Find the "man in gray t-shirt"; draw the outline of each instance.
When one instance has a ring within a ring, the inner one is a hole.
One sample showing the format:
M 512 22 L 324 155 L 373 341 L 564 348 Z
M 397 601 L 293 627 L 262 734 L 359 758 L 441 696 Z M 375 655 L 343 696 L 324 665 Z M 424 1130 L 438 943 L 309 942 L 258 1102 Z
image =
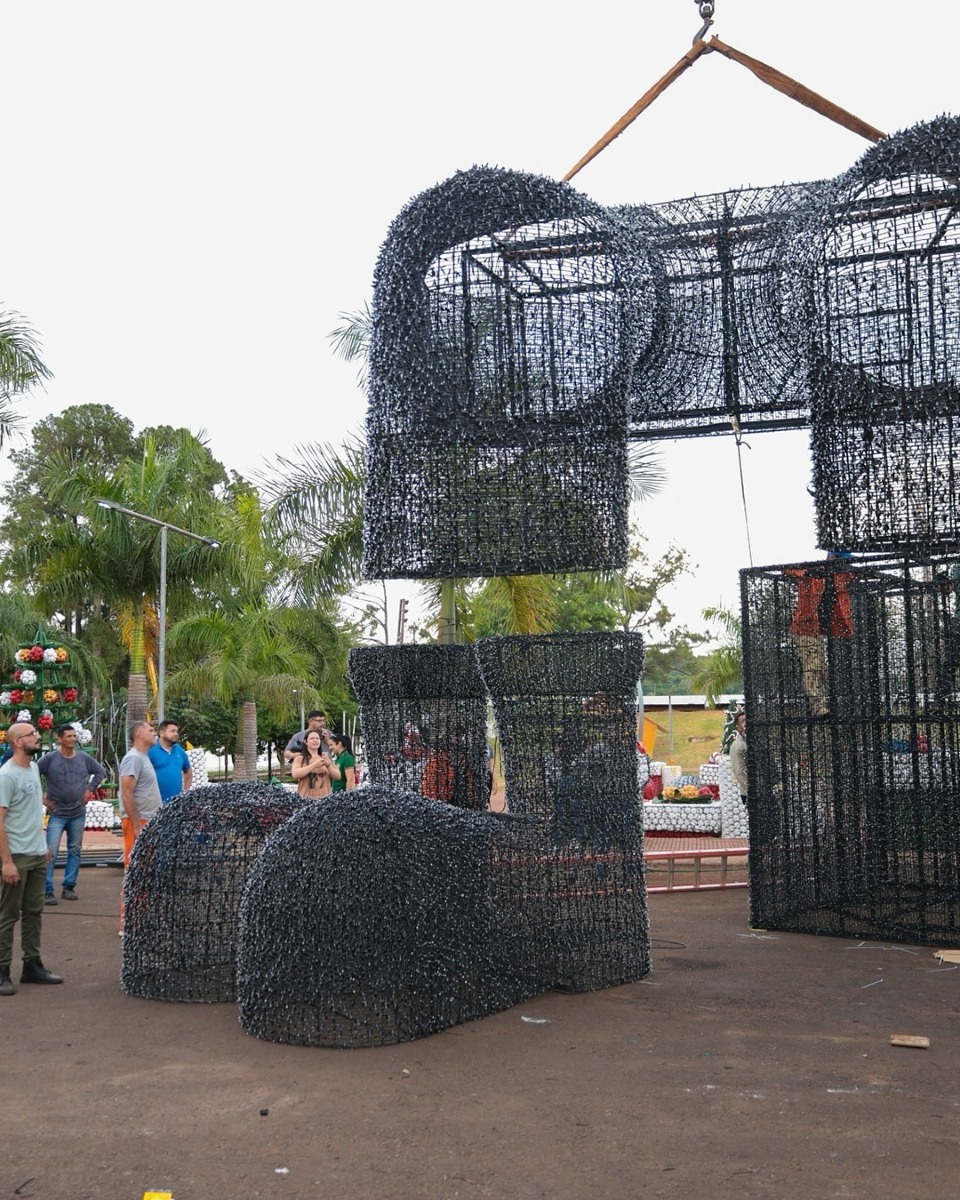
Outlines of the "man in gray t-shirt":
M 132 731 L 132 745 L 121 762 L 119 770 L 119 792 L 120 796 L 124 850 L 124 868 L 126 872 L 136 839 L 140 831 L 162 806 L 162 799 L 154 767 L 148 756 L 149 749 L 156 743 L 156 733 L 154 727 L 146 721 L 136 724 Z M 123 930 L 123 903 L 121 898 L 121 934 Z

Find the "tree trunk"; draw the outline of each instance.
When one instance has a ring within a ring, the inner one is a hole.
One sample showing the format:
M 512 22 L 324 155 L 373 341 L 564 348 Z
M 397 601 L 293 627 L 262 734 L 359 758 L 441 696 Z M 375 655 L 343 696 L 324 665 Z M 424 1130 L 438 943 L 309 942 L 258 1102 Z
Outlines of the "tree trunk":
M 131 732 L 134 726 L 145 719 L 147 706 L 147 681 L 144 674 L 135 674 L 131 673 L 128 678 L 127 727 L 128 746 L 131 742 Z
M 256 771 L 257 727 L 257 711 L 256 702 L 251 700 L 242 700 L 240 708 L 240 722 L 234 777 L 238 781 L 254 780 L 258 777 Z

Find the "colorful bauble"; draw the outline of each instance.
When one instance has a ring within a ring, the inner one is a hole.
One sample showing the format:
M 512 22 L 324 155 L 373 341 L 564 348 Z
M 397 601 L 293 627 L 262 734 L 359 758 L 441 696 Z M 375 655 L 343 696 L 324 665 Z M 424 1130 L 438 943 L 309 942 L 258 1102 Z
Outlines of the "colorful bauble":
M 33 686 L 37 681 L 37 676 L 35 671 L 28 669 L 24 669 L 19 672 L 19 682 L 25 686 Z
M 56 703 L 59 698 L 59 693 L 53 689 L 48 688 L 43 691 L 43 699 L 45 703 L 50 704 Z
M 18 705 L 23 701 L 23 691 L 18 688 L 14 689 L 11 689 L 9 693 L 9 704 Z
M 18 712 L 17 717 L 17 722 L 32 722 L 32 715 L 29 709 L 23 709 Z
M 74 687 L 68 687 L 63 690 L 63 699 L 65 703 L 75 703 L 78 698 L 78 690 Z
M 42 715 L 38 718 L 37 727 L 40 731 L 49 731 L 53 726 L 53 720 L 52 716 Z

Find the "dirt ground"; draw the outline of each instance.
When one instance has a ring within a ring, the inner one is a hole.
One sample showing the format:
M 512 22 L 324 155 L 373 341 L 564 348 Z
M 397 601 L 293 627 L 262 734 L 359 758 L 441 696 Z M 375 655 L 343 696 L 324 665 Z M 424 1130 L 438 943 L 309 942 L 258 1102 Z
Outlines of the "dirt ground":
M 748 930 L 746 889 L 650 896 L 654 972 L 643 982 L 589 995 L 548 994 L 501 1014 L 407 1045 L 351 1052 L 297 1048 L 259 1042 L 240 1031 L 233 1006 L 177 1005 L 127 998 L 118 991 L 118 869 L 84 867 L 78 886 L 80 901 L 44 911 L 44 962 L 67 978 L 64 987 L 27 986 L 0 1002 L 0 1198 L 141 1200 L 146 1190 L 170 1191 L 177 1200 L 246 1200 L 254 1197 L 355 1200 L 533 1200 L 625 1200 L 636 1197 L 892 1198 L 913 1200 L 956 1195 L 960 1170 L 960 969 L 941 970 L 930 950 Z M 926 1035 L 930 1049 L 897 1049 L 888 1044 L 891 1033 Z

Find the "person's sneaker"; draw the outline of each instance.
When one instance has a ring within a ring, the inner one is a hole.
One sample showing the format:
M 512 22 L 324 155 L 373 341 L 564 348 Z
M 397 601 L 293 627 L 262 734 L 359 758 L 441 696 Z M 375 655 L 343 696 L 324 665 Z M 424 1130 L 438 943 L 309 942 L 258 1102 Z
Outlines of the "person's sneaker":
M 48 984 L 63 984 L 63 978 L 54 974 L 44 967 L 40 958 L 23 960 L 23 967 L 20 980 L 21 984 L 27 983 Z
M 75 890 L 71 887 L 63 887 L 61 894 L 61 899 L 71 901 L 79 900 Z
M 11 979 L 9 967 L 4 967 L 0 969 L 0 995 L 12 995 L 16 993 L 16 988 Z
M 45 905 L 57 905 L 58 901 L 53 893 L 46 893 L 44 899 Z

